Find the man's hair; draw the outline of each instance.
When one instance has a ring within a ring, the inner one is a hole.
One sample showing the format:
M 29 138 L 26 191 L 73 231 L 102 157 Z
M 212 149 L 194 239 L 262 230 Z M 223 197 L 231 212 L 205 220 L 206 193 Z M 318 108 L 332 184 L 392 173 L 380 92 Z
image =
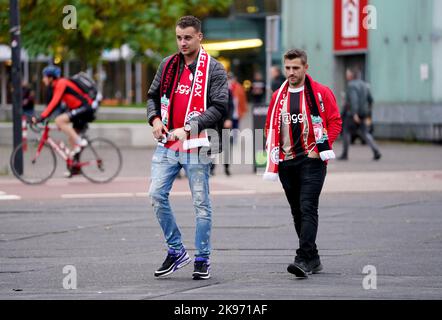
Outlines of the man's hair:
M 292 50 L 288 50 L 284 55 L 284 60 L 293 60 L 297 58 L 300 58 L 302 63 L 305 65 L 306 63 L 307 65 L 307 56 L 306 52 L 300 49 L 290 49 Z
M 197 18 L 193 16 L 182 16 L 177 22 L 176 26 L 181 27 L 179 28 L 184 29 L 188 27 L 193 27 L 197 32 L 201 32 L 201 21 Z
M 348 67 L 346 70 L 346 72 L 350 72 L 353 78 L 356 79 L 360 79 L 362 74 L 361 70 L 356 66 L 352 66 L 354 67 Z

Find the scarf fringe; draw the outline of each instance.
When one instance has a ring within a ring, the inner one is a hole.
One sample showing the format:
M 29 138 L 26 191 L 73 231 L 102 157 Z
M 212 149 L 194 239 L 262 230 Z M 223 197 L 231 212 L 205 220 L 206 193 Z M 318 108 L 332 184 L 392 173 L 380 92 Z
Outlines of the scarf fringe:
M 270 172 L 265 172 L 263 175 L 263 180 L 268 181 L 277 181 L 279 177 L 280 176 L 276 173 Z

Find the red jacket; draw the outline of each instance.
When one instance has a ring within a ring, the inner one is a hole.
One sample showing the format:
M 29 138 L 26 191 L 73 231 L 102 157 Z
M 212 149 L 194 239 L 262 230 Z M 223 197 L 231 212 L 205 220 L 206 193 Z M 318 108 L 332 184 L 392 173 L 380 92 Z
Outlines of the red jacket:
M 314 81 L 307 73 L 306 75 L 310 81 L 323 123 L 324 128 L 326 128 L 330 147 L 331 149 L 334 142 L 338 137 L 342 128 L 342 121 L 336 99 L 331 89 L 326 86 Z M 265 131 L 266 137 L 270 127 L 271 109 L 269 106 L 265 127 Z M 315 140 L 313 130 L 311 130 L 308 139 L 308 145 L 315 143 Z M 277 90 L 273 93 L 270 106 L 273 106 L 279 90 Z M 307 118 L 309 122 L 309 127 L 313 128 L 310 115 L 310 109 L 307 107 Z M 318 94 L 320 92 L 323 102 L 324 108 L 322 109 L 319 99 Z M 318 153 L 317 146 L 313 149 Z
M 86 104 L 91 105 L 93 101 L 90 97 L 79 88 L 76 84 L 69 80 L 65 78 L 54 79 L 52 84 L 53 88 L 53 95 L 51 100 L 46 109 L 42 112 L 41 117 L 43 119 L 47 117 L 51 114 L 61 101 L 63 101 L 69 109 L 75 109 L 81 106 Z

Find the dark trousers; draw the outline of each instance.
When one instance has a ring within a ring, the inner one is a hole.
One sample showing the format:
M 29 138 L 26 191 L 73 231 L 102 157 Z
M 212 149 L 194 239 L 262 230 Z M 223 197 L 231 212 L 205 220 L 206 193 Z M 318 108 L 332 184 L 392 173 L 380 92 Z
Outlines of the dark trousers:
M 343 138 L 343 148 L 342 157 L 347 157 L 351 139 L 352 132 L 353 118 L 348 116 L 344 119 L 342 136 Z M 370 134 L 369 129 L 366 124 L 365 118 L 361 118 L 361 122 L 359 128 L 361 134 L 361 138 L 369 145 L 373 152 L 375 156 L 380 153 L 379 149 L 377 145 L 374 140 L 373 136 Z
M 299 248 L 296 252 L 295 262 L 303 260 L 307 262 L 314 260 L 319 259 L 316 243 L 316 239 L 318 227 L 318 212 L 319 198 L 325 178 L 327 169 L 325 163 L 319 159 L 306 158 L 301 162 L 295 159 L 282 162 L 279 165 L 279 177 L 281 182 L 290 206 L 295 228 L 299 241 Z

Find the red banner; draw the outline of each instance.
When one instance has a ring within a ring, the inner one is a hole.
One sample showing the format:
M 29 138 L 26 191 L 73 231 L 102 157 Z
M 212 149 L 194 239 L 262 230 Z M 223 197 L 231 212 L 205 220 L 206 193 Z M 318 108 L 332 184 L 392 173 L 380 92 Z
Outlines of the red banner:
M 367 29 L 363 27 L 363 22 L 366 15 L 363 12 L 364 7 L 368 6 L 368 0 L 334 0 L 334 48 L 335 52 L 341 52 L 364 51 L 368 49 L 368 36 Z

